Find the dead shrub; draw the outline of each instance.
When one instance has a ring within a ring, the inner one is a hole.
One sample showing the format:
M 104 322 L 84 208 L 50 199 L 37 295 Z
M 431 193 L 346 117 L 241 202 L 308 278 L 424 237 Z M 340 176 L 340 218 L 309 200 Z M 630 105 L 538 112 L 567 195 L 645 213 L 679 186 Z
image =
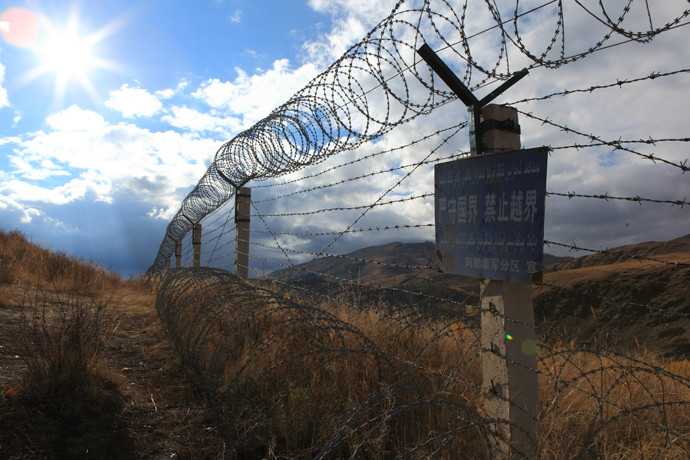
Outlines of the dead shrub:
M 55 292 L 37 292 L 20 323 L 15 340 L 17 353 L 27 366 L 22 392 L 43 404 L 48 411 L 69 419 L 81 417 L 94 408 L 116 405 L 118 397 L 114 386 L 108 382 L 99 364 L 106 339 L 113 328 L 114 319 L 110 307 L 110 300 L 98 297 L 86 297 L 75 294 L 62 294 Z

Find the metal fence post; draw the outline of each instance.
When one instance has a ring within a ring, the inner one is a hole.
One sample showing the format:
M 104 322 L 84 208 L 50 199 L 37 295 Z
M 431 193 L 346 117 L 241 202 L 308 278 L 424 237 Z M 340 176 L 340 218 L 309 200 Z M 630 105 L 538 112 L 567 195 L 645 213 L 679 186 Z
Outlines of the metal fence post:
M 201 241 L 202 227 L 201 223 L 195 223 L 193 226 L 192 243 L 193 241 L 193 267 L 200 267 L 201 263 Z
M 506 459 L 537 458 L 538 377 L 535 371 L 537 367 L 532 291 L 531 284 L 494 280 L 483 280 L 481 292 L 481 333 L 483 373 L 484 406 L 487 418 L 495 420 L 492 444 L 491 458 Z M 482 110 L 484 151 L 488 153 L 520 149 L 520 137 L 516 109 L 507 106 L 489 105 Z
M 236 234 L 235 265 L 235 274 L 242 279 L 248 279 L 249 263 L 250 216 L 251 189 L 246 187 L 241 187 L 236 190 L 235 212 Z

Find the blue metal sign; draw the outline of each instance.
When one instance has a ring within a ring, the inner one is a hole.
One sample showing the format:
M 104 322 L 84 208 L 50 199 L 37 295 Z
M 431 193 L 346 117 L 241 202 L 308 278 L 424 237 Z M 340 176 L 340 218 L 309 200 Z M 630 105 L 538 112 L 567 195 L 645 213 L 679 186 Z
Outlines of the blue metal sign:
M 476 156 L 453 162 L 435 165 L 435 212 L 437 253 L 441 270 L 445 272 L 483 278 L 520 282 L 532 282 L 532 274 L 542 270 L 547 158 L 548 148 L 538 148 L 522 151 Z

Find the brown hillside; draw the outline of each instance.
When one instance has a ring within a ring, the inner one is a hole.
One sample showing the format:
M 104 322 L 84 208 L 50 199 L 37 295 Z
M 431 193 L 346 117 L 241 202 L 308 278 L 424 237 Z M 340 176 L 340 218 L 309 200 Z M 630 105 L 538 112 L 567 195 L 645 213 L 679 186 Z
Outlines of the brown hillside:
M 565 270 L 596 266 L 608 265 L 640 258 L 660 258 L 664 260 L 672 262 L 686 260 L 690 255 L 690 234 L 676 239 L 664 242 L 648 242 L 614 248 L 601 253 L 575 258 L 565 262 L 557 263 L 549 268 L 553 271 Z
M 222 441 L 204 407 L 193 395 L 177 362 L 170 358 L 168 340 L 154 307 L 154 295 L 140 282 L 124 282 L 116 275 L 92 263 L 86 263 L 62 253 L 54 253 L 33 244 L 19 232 L 0 231 L 0 459 L 45 459 L 221 458 L 223 449 Z M 71 368 L 55 373 L 31 351 L 41 349 L 67 363 L 87 364 L 78 374 Z M 86 361 L 81 359 L 78 351 L 90 351 Z M 95 342 L 100 349 L 96 353 L 87 346 Z M 97 326 L 102 334 L 90 334 L 92 326 Z M 42 347 L 48 337 L 55 342 Z M 92 342 L 83 342 L 83 336 L 89 336 Z M 94 309 L 100 312 L 101 316 L 93 317 Z
M 599 338 L 609 336 L 607 340 L 626 347 L 634 346 L 676 355 L 690 354 L 690 270 L 687 266 L 690 261 L 690 235 L 667 242 L 645 243 L 617 248 L 605 253 L 583 257 L 551 267 L 555 270 L 544 275 L 545 286 L 535 290 L 535 312 L 538 322 L 559 326 L 568 334 L 584 339 Z M 652 258 L 660 261 L 638 259 L 638 257 Z
M 606 252 L 575 258 L 544 255 L 545 285 L 535 291 L 535 314 L 540 326 L 557 325 L 568 335 L 585 339 L 608 336 L 609 343 L 627 346 L 633 345 L 679 355 L 690 352 L 688 327 L 690 310 L 690 277 L 688 268 L 644 259 L 649 258 L 674 263 L 688 263 L 690 258 L 690 235 L 669 241 L 641 243 L 611 249 Z M 380 299 L 391 305 L 405 304 L 423 308 L 435 307 L 447 311 L 457 311 L 452 301 L 474 305 L 478 303 L 479 279 L 440 273 L 432 269 L 392 267 L 365 261 L 377 261 L 386 264 L 406 266 L 436 266 L 435 245 L 430 242 L 420 243 L 394 243 L 361 249 L 345 256 L 322 258 L 311 263 L 272 273 L 272 277 L 302 282 L 353 280 L 394 289 L 358 288 L 363 299 Z M 398 288 L 423 294 L 419 296 L 406 294 Z M 439 304 L 436 298 L 452 300 L 447 304 Z
M 407 283 L 413 282 L 419 278 L 431 277 L 438 283 L 464 287 L 477 291 L 478 281 L 469 277 L 439 274 L 436 268 L 438 264 L 434 242 L 410 243 L 395 242 L 383 245 L 364 248 L 347 254 L 342 257 L 327 257 L 318 259 L 312 262 L 298 265 L 294 268 L 277 270 L 271 274 L 272 278 L 296 281 L 333 280 L 341 279 L 348 280 L 359 280 L 363 282 L 388 287 L 398 287 Z M 571 257 L 561 257 L 545 254 L 544 259 L 544 266 L 570 261 Z M 432 267 L 427 269 L 414 267 Z M 393 267 L 388 265 L 398 265 Z

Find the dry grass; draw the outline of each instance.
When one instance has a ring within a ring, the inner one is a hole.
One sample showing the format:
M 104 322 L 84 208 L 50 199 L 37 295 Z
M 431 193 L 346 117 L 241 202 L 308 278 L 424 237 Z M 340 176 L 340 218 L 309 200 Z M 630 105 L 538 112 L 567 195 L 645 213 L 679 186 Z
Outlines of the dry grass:
M 432 328 L 406 327 L 402 316 L 397 323 L 374 312 L 346 308 L 339 300 L 315 305 L 298 299 L 280 298 L 266 291 L 254 289 L 216 272 L 196 283 L 189 277 L 176 278 L 159 289 L 158 306 L 170 329 L 182 358 L 200 386 L 218 409 L 218 417 L 226 434 L 226 442 L 239 458 L 280 456 L 313 457 L 324 451 L 330 457 L 394 458 L 407 452 L 414 458 L 426 458 L 437 450 L 449 456 L 484 457 L 486 452 L 484 425 L 478 412 L 479 390 L 465 383 L 479 376 L 477 354 L 467 342 L 474 337 L 464 329 L 436 331 Z
M 656 459 L 687 459 L 690 451 L 690 381 L 690 360 L 664 360 L 650 353 L 625 357 L 614 353 L 577 350 L 561 346 L 541 353 L 540 378 L 541 414 L 541 455 L 546 458 L 591 458 L 622 459 L 633 458 Z
M 114 376 L 104 363 L 103 356 L 107 341 L 117 324 L 111 301 L 124 284 L 120 277 L 93 264 L 84 262 L 61 253 L 54 253 L 33 244 L 18 232 L 0 231 L 0 308 L 4 308 L 3 317 L 13 321 L 3 331 L 3 348 L 24 362 L 22 374 L 12 377 L 13 397 L 3 401 L 3 410 L 10 411 L 0 417 L 3 433 L 0 449 L 3 455 L 43 457 L 79 458 L 89 447 L 92 455 L 109 457 L 113 447 L 123 442 L 124 434 L 115 427 L 115 418 L 123 403 L 122 395 L 114 382 Z
M 28 312 L 24 315 L 14 341 L 17 353 L 27 365 L 27 371 L 25 389 L 35 394 L 43 393 L 47 395 L 68 391 L 78 394 L 86 394 L 102 354 L 107 337 L 114 327 L 114 319 L 107 299 L 95 298 L 87 299 L 74 294 L 64 295 L 57 292 L 43 292 L 36 295 Z
M 115 459 L 146 458 L 217 459 L 222 457 L 223 442 L 203 404 L 188 388 L 183 379 L 177 361 L 170 358 L 169 342 L 157 316 L 150 286 L 142 280 L 121 281 L 119 277 L 97 266 L 38 248 L 17 232 L 0 232 L 0 389 L 0 458 L 14 459 L 35 458 L 85 459 L 90 458 Z
M 33 244 L 19 231 L 6 232 L 0 229 L 0 284 L 50 289 L 56 292 L 70 292 L 82 295 L 101 295 L 106 294 L 122 286 L 123 281 L 117 274 L 106 270 L 92 262 L 88 262 L 69 256 L 63 252 L 52 252 Z
M 240 458 L 314 457 L 326 451 L 328 457 L 395 458 L 404 454 L 412 458 L 487 458 L 487 424 L 482 420 L 481 363 L 475 332 L 459 324 L 446 325 L 407 316 L 404 312 L 377 307 L 378 311 L 351 307 L 357 299 L 345 298 L 316 302 L 255 289 L 219 272 L 202 270 L 187 276 L 184 271 L 174 275 L 159 290 L 157 305 L 169 325 L 182 358 L 215 407 L 229 447 Z M 568 344 L 539 349 L 540 389 L 541 405 L 539 455 L 544 458 L 688 458 L 690 432 L 690 367 L 687 361 L 671 361 L 649 354 L 625 358 L 613 352 L 589 352 Z

